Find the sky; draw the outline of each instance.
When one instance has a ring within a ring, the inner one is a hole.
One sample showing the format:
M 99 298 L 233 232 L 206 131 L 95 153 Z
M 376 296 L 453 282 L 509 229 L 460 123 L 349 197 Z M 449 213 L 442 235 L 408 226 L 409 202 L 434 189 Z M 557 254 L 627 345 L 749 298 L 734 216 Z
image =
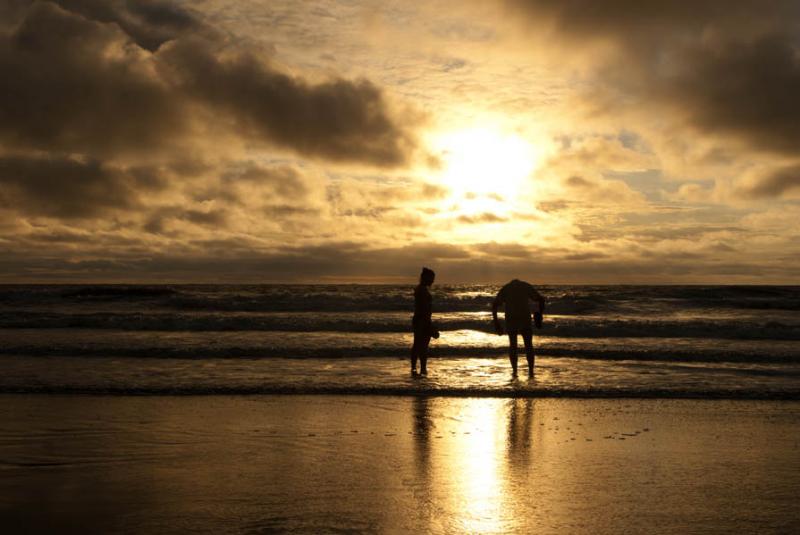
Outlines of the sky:
M 800 249 L 800 4 L 794 0 L 698 0 L 693 2 L 616 0 L 313 1 L 199 0 L 0 0 L 0 282 L 292 282 L 413 283 L 422 265 L 436 269 L 438 283 L 498 283 L 516 277 L 543 284 L 797 284 Z

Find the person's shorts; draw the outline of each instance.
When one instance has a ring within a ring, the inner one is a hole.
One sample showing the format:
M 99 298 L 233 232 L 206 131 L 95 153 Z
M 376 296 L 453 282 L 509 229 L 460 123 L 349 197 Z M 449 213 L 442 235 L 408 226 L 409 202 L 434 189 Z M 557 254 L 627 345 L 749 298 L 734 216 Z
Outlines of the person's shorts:
M 412 318 L 412 324 L 415 344 L 421 341 L 430 341 L 433 331 L 432 322 L 417 318 Z
M 510 333 L 515 333 L 532 332 L 531 318 L 530 315 L 524 316 L 512 316 L 506 315 L 505 321 L 506 331 Z
M 517 330 L 507 330 L 507 334 L 512 337 L 516 337 L 517 335 L 521 335 L 524 337 L 533 337 L 533 332 L 532 330 L 529 326 L 528 328 Z

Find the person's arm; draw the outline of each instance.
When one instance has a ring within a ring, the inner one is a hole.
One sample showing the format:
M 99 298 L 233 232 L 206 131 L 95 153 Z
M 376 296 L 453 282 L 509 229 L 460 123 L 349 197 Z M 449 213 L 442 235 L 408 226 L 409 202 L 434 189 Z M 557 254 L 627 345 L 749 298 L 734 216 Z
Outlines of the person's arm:
M 497 312 L 499 306 L 502 301 L 500 294 L 498 294 L 493 301 L 492 306 L 492 314 L 494 326 L 495 330 L 498 335 L 503 335 L 503 328 L 499 321 L 498 317 Z
M 537 302 L 539 306 L 539 312 L 544 314 L 545 304 L 545 299 L 536 289 L 531 286 L 529 293 L 529 298 Z
M 426 300 L 427 298 L 428 310 L 427 309 L 428 314 L 430 331 L 430 336 L 435 339 L 437 339 L 440 337 L 440 333 L 436 325 L 432 320 L 432 308 L 433 310 L 432 301 L 432 296 L 429 290 L 426 288 L 427 295 Z
M 531 287 L 529 297 L 538 303 L 538 311 L 534 313 L 533 317 L 535 325 L 537 329 L 541 329 L 543 321 L 543 315 L 545 307 L 545 299 L 538 291 Z

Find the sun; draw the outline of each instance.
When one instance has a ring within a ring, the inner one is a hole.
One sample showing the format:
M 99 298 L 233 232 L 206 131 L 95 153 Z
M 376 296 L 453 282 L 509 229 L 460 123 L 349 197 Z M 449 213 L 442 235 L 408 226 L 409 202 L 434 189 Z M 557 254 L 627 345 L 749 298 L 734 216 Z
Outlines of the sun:
M 518 135 L 488 128 L 472 128 L 442 134 L 433 145 L 439 151 L 443 164 L 441 178 L 442 184 L 449 188 L 454 197 L 468 199 L 481 197 L 508 200 L 520 195 L 536 166 L 538 156 L 534 146 Z

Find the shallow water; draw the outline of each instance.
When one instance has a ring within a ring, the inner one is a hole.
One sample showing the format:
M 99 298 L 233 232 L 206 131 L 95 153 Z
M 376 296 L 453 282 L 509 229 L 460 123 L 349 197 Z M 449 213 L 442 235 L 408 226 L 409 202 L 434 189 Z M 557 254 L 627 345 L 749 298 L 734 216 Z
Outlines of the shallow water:
M 412 381 L 407 373 L 413 288 L 394 285 L 0 285 L 0 392 L 212 393 L 372 393 L 585 396 L 800 398 L 800 286 L 556 286 L 539 288 L 549 298 L 543 329 L 536 331 L 537 372 L 533 381 L 510 381 L 506 338 L 492 334 L 490 304 L 497 286 L 434 286 L 434 319 L 443 335 L 431 344 L 431 375 L 424 381 Z
M 201 532 L 206 533 L 383 533 L 387 532 L 478 533 L 663 533 L 798 532 L 800 525 L 796 500 L 800 487 L 800 405 L 796 402 L 673 400 L 484 399 L 371 396 L 240 396 L 136 397 L 3 395 L 0 423 L 0 518 L 18 531 L 133 533 Z
M 526 372 L 514 378 L 507 358 L 431 358 L 428 376 L 411 376 L 407 359 L 297 359 L 279 358 L 261 359 L 113 358 L 0 356 L 0 392 L 142 394 L 339 394 L 362 395 L 368 394 L 527 397 L 676 397 L 693 398 L 800 399 L 800 364 L 767 364 L 719 362 L 714 363 L 620 360 L 596 360 L 547 357 L 537 358 L 534 377 L 528 378 Z M 526 370 L 522 357 L 519 370 Z

